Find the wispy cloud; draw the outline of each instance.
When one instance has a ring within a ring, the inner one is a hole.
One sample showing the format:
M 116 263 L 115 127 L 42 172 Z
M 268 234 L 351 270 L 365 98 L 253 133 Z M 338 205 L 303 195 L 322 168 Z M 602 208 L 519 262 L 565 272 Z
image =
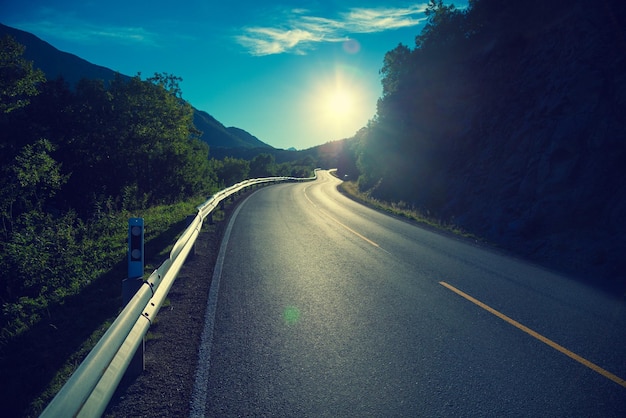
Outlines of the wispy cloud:
M 139 26 L 127 26 L 101 25 L 88 22 L 69 14 L 58 13 L 50 9 L 46 9 L 39 20 L 26 22 L 18 22 L 13 26 L 44 36 L 57 38 L 85 44 L 91 44 L 95 45 L 103 43 L 107 43 L 153 45 L 157 45 L 157 35 L 154 33 Z
M 337 18 L 328 18 L 311 15 L 307 9 L 293 9 L 285 24 L 273 26 L 260 26 L 243 28 L 244 33 L 234 39 L 251 54 L 258 56 L 285 53 L 305 54 L 309 50 L 314 48 L 316 43 L 327 42 L 344 42 L 352 35 L 356 34 L 381 32 L 420 25 L 425 19 L 426 4 L 418 4 L 402 8 L 383 7 L 379 8 L 353 8 L 339 14 Z
M 404 8 L 381 8 L 375 9 L 355 8 L 342 15 L 347 29 L 354 33 L 370 33 L 409 27 L 418 25 L 426 19 L 424 12 L 427 6 L 426 4 L 419 4 Z
M 255 55 L 265 55 L 276 54 L 292 50 L 296 53 L 303 53 L 302 46 L 309 43 L 320 42 L 323 40 L 323 34 L 313 31 L 298 28 L 285 30 L 281 29 L 257 27 L 259 28 L 249 28 L 246 35 L 238 36 L 238 41 L 241 45 L 247 48 Z

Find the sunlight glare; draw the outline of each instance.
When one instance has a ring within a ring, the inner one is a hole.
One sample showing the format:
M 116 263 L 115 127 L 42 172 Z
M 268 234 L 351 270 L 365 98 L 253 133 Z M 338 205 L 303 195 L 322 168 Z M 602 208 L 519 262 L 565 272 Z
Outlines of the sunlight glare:
M 341 90 L 343 89 L 339 88 L 334 91 L 330 91 L 326 99 L 325 98 L 326 103 L 327 111 L 335 117 L 343 117 L 349 114 L 354 104 L 352 100 L 351 93 L 346 90 Z
M 329 136 L 327 140 L 341 139 L 352 135 L 360 128 L 359 124 L 364 124 L 367 120 L 367 116 L 364 116 L 364 106 L 367 102 L 366 95 L 357 75 L 351 74 L 348 68 L 338 67 L 333 68 L 332 72 L 323 74 L 317 74 L 308 100 L 309 115 L 317 126 L 324 127 Z
M 375 116 L 377 99 L 380 91 L 378 73 L 371 74 L 359 66 L 340 62 L 329 63 L 320 61 L 317 65 L 312 66 L 303 74 L 302 83 L 295 87 L 298 91 L 295 111 L 298 116 L 288 121 L 306 133 L 317 138 L 319 144 L 352 137 Z

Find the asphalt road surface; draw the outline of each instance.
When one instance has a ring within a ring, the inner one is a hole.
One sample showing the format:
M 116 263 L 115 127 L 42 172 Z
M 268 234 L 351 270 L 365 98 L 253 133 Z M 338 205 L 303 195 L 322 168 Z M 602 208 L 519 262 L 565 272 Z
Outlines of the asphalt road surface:
M 238 208 L 224 242 L 223 257 L 216 268 L 193 404 L 193 414 L 208 416 L 380 416 L 441 416 L 626 417 L 626 304 L 623 298 L 613 297 L 581 283 L 464 241 L 440 235 L 376 212 L 347 199 L 335 190 L 339 181 L 321 171 L 316 182 L 274 185 L 255 192 Z

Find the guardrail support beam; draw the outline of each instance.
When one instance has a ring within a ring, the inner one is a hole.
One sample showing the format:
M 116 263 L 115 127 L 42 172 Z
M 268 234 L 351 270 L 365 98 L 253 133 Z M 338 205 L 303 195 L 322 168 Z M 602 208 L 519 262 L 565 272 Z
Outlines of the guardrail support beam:
M 197 215 L 195 214 L 193 215 L 191 215 L 187 216 L 186 221 L 186 226 L 189 227 L 195 219 Z M 195 256 L 196 254 L 196 245 L 195 240 L 187 258 L 191 258 Z
M 145 337 L 144 337 L 128 366 L 124 375 L 125 378 L 133 380 L 139 376 L 145 369 Z M 143 278 L 128 278 L 122 281 L 122 307 L 126 306 L 144 283 Z

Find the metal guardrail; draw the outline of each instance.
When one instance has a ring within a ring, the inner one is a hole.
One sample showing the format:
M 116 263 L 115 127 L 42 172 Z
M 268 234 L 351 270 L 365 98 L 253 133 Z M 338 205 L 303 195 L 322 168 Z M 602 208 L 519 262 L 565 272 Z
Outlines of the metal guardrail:
M 148 278 L 124 308 L 110 327 L 39 417 L 97 417 L 103 414 L 132 359 L 158 312 L 198 236 L 204 221 L 221 202 L 240 191 L 252 186 L 282 182 L 309 181 L 317 178 L 316 174 L 312 178 L 273 177 L 254 179 L 244 181 L 218 192 L 197 208 L 198 213 L 174 245 L 168 257 Z

